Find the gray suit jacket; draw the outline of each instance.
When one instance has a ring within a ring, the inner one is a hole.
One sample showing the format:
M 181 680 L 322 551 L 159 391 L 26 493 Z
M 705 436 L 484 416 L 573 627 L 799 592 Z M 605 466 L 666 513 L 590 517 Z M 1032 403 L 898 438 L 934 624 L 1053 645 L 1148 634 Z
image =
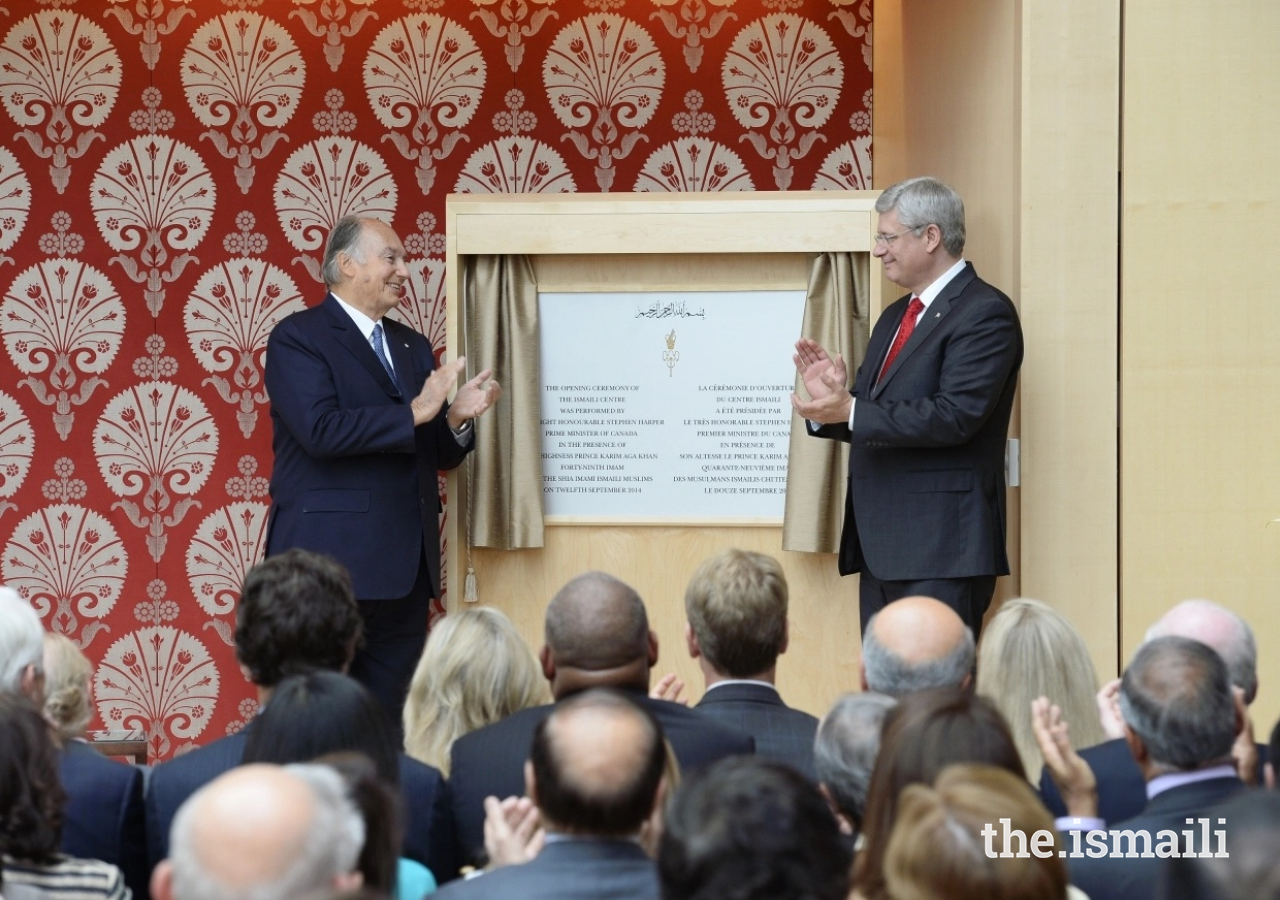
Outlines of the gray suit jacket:
M 435 896 L 442 900 L 618 900 L 656 900 L 660 896 L 656 867 L 637 843 L 631 841 L 563 839 L 549 842 L 534 860 L 523 865 L 503 867 L 466 881 L 456 881 L 442 888 Z
M 695 709 L 725 726 L 749 735 L 755 739 L 756 754 L 778 760 L 790 765 L 815 782 L 813 751 L 818 719 L 808 713 L 788 707 L 774 688 L 765 684 L 722 684 L 706 691 Z

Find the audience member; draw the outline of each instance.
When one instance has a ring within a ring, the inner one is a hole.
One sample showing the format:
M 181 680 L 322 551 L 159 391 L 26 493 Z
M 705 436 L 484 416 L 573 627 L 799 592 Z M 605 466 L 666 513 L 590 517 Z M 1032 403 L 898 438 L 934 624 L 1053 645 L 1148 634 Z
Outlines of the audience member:
M 64 745 L 69 741 L 83 739 L 93 715 L 92 698 L 92 665 L 72 640 L 63 634 L 43 632 L 43 666 L 45 677 L 43 710 L 46 718 L 52 724 L 59 739 Z
M 1257 693 L 1256 644 L 1252 630 L 1244 620 L 1226 608 L 1204 600 L 1189 600 L 1178 604 L 1163 615 L 1148 631 L 1144 639 L 1148 641 L 1161 636 L 1178 636 L 1202 642 L 1217 652 L 1225 663 L 1233 685 L 1241 691 L 1246 706 L 1252 702 Z M 1072 745 L 1086 747 L 1078 752 L 1095 774 L 1098 782 L 1098 817 L 1109 823 L 1122 821 L 1140 814 L 1148 801 L 1145 780 L 1122 736 L 1090 747 L 1087 740 L 1075 735 L 1076 722 L 1068 716 L 1073 732 Z M 1064 816 L 1067 808 L 1048 769 L 1040 777 L 1040 791 L 1045 804 L 1055 816 Z M 1265 757 L 1265 746 L 1255 745 L 1254 760 L 1246 765 L 1256 773 L 1249 781 L 1261 783 L 1260 763 Z M 1242 731 L 1233 750 L 1253 745 L 1252 735 Z
M 906 786 L 898 803 L 898 813 L 886 851 L 884 867 L 888 893 L 896 900 L 1062 900 L 1068 896 L 1067 868 L 1059 853 L 1066 849 L 1055 833 L 1053 820 L 1025 779 L 997 767 L 964 763 L 946 767 L 932 786 L 917 784 Z M 1004 829 L 1019 830 L 1027 842 L 1040 830 L 1056 836 L 1046 857 L 1016 846 L 1010 853 L 992 858 L 991 853 L 1002 854 Z
M 1129 832 L 1139 854 L 1145 846 L 1147 854 L 1088 856 L 1070 859 L 1072 880 L 1094 900 L 1135 900 L 1154 897 L 1155 883 L 1165 860 L 1157 848 L 1172 843 L 1179 852 L 1210 852 L 1199 845 L 1199 830 L 1183 831 L 1186 821 L 1208 815 L 1208 810 L 1244 788 L 1230 754 L 1245 713 L 1233 690 L 1222 657 L 1203 643 L 1182 637 L 1159 637 L 1142 645 L 1121 680 L 1120 705 L 1126 728 L 1126 741 L 1147 785 L 1148 801 L 1140 815 L 1111 826 L 1110 834 Z M 1069 815 L 1084 820 L 1082 827 L 1098 826 L 1096 782 L 1087 765 L 1073 753 L 1058 711 L 1043 701 L 1037 702 L 1037 716 L 1046 763 L 1059 781 Z
M 606 897 L 618 900 L 652 900 L 657 894 L 657 872 L 639 844 L 640 829 L 662 800 L 664 755 L 662 730 L 655 718 L 626 696 L 609 691 L 587 690 L 560 702 L 536 723 L 527 762 L 523 765 L 527 793 L 536 805 L 549 838 L 539 854 L 528 863 L 495 869 L 470 880 L 456 882 L 441 889 L 441 900 L 484 898 L 491 900 L 571 900 Z
M 404 710 L 405 747 L 407 754 L 449 775 L 449 753 L 455 739 L 521 710 L 549 702 L 547 686 L 536 659 L 509 619 L 496 608 L 474 607 L 451 613 L 434 624 L 411 682 Z
M 657 718 L 685 773 L 723 756 L 753 752 L 752 738 L 720 725 L 699 712 L 670 701 L 648 697 L 649 674 L 658 657 L 657 637 L 649 628 L 644 604 L 632 588 L 605 573 L 591 572 L 572 579 L 552 599 L 545 613 L 545 644 L 540 653 L 542 669 L 557 704 L 577 692 L 594 687 L 611 687 L 623 692 Z M 455 830 L 467 858 L 479 861 L 483 852 L 484 800 L 490 796 L 501 798 L 519 795 L 524 788 L 522 773 L 534 729 L 556 706 L 547 705 L 527 709 L 459 738 L 452 747 L 450 784 L 452 790 Z
M 365 827 L 365 836 L 357 866 L 362 878 L 362 888 L 375 891 L 381 896 L 398 900 L 418 900 L 436 889 L 436 880 L 425 866 L 400 856 L 403 843 L 404 815 L 398 791 L 381 777 L 373 760 L 362 752 L 346 751 L 324 754 L 313 761 L 333 768 L 343 777 L 350 798 L 360 811 Z M 379 715 L 386 717 L 384 707 L 375 703 Z
M 778 658 L 788 647 L 788 588 L 781 566 L 770 555 L 728 548 L 699 565 L 688 585 L 685 596 L 687 622 L 685 634 L 689 655 L 698 661 L 707 689 L 695 708 L 724 725 L 754 737 L 756 753 L 788 763 L 813 780 L 813 741 L 818 722 L 813 715 L 786 706 L 775 685 Z
M 1164 871 L 1158 896 L 1165 900 L 1280 900 L 1280 855 L 1276 851 L 1280 825 L 1280 796 L 1273 791 L 1246 791 L 1216 809 L 1214 815 L 1231 823 L 1231 844 L 1223 853 L 1171 859 Z
M 843 834 L 853 839 L 861 832 L 871 777 L 880 748 L 884 719 L 897 703 L 892 697 L 874 693 L 850 693 L 839 698 L 821 722 L 816 735 L 814 749 L 816 775 L 819 788 L 831 807 Z
M 120 868 L 135 900 L 147 900 L 149 872 L 145 841 L 144 778 L 139 768 L 105 758 L 78 738 L 92 713 L 87 678 L 88 663 L 65 635 L 45 635 L 39 616 L 29 604 L 10 589 L 0 587 L 0 694 L 23 697 L 44 708 L 47 694 L 59 717 L 68 721 L 58 729 L 68 736 L 57 743 L 56 759 L 66 802 L 61 810 L 61 851 L 72 857 L 100 860 Z M 46 665 L 46 639 L 54 649 Z
M 856 858 L 853 872 L 854 886 L 865 900 L 883 900 L 889 896 L 884 879 L 884 856 L 897 813 L 898 798 L 908 784 L 931 784 L 948 764 L 970 762 L 996 766 L 1025 779 L 1025 771 L 1007 724 L 992 702 L 955 686 L 905 694 L 887 715 L 880 750 L 869 787 L 863 831 L 864 842 Z
M 235 636 L 237 659 L 257 689 L 260 706 L 267 706 L 274 688 L 288 675 L 318 670 L 344 672 L 361 637 L 361 620 L 347 571 L 331 558 L 295 548 L 269 558 L 253 567 L 246 575 L 238 606 Z M 153 864 L 168 856 L 168 837 L 175 812 L 196 790 L 241 763 L 247 740 L 255 725 L 251 722 L 246 728 L 153 768 L 147 794 L 147 828 L 150 857 Z M 399 784 L 407 815 L 404 855 L 426 865 L 442 883 L 458 872 L 449 806 L 448 788 L 438 770 L 398 753 Z
M 1032 727 L 1031 702 L 1044 695 L 1061 708 L 1072 725 L 1074 742 L 1087 747 L 1105 740 L 1096 707 L 1098 679 L 1084 638 L 1065 616 L 1039 600 L 1017 599 L 1005 603 L 987 625 L 978 652 L 976 690 L 995 704 L 1008 723 L 1028 775 L 1038 781 L 1044 762 Z
M 774 760 L 745 757 L 720 761 L 691 776 L 674 797 L 665 815 L 665 828 L 659 845 L 658 864 L 663 900 L 845 900 L 849 887 L 849 852 L 841 837 L 832 813 L 814 785 L 791 768 Z
M 26 697 L 0 692 L 0 868 L 3 874 L 0 889 L 11 896 L 35 897 L 39 900 L 127 900 L 131 895 L 120 868 L 105 862 L 62 855 L 60 848 L 65 793 L 58 777 L 56 752 L 49 726 L 38 708 Z
M 362 878 L 355 868 L 365 836 L 362 816 L 348 797 L 340 774 L 325 765 L 280 766 L 259 764 L 242 766 L 209 782 L 184 802 L 174 818 L 170 840 L 171 856 L 156 867 L 151 884 L 155 900 L 293 900 L 330 891 L 359 888 Z
M 975 655 L 973 634 L 953 609 L 933 598 L 916 596 L 904 598 L 888 605 L 870 619 L 864 632 L 860 669 L 862 689 L 897 697 L 916 691 L 947 686 L 968 687 L 971 682 Z

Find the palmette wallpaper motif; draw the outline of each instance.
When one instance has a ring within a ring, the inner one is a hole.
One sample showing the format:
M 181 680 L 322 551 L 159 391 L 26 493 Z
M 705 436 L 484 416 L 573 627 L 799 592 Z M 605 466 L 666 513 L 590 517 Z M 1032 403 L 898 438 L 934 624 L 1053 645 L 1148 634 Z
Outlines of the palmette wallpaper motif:
M 843 190 L 871 187 L 871 0 L 0 0 L 0 505 L 1 579 L 31 601 L 49 629 L 70 635 L 95 663 L 96 728 L 145 732 L 153 762 L 239 729 L 256 712 L 252 690 L 235 663 L 232 638 L 239 580 L 260 557 L 269 502 L 270 425 L 262 376 L 266 337 L 279 319 L 323 298 L 318 264 L 331 223 L 352 212 L 390 220 L 409 249 L 412 281 L 397 315 L 443 348 L 444 202 L 448 192 Z

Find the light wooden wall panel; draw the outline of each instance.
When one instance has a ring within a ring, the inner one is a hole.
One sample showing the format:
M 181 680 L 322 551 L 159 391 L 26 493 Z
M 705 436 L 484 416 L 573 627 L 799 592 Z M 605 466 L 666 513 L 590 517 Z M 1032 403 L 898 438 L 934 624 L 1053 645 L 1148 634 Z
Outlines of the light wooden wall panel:
M 1250 620 L 1258 634 L 1262 685 L 1253 720 L 1265 737 L 1280 710 L 1280 644 L 1273 624 L 1280 573 L 1280 527 L 1266 524 L 1280 515 L 1280 306 L 1274 297 L 1280 269 L 1274 241 L 1280 232 L 1280 175 L 1275 148 L 1280 139 L 1280 73 L 1275 52 L 1280 43 L 1280 6 L 1267 0 L 1208 5 L 1180 0 L 1128 0 L 1125 5 L 1124 123 L 1121 293 L 1122 647 L 1127 657 L 1148 625 L 1170 605 L 1187 597 L 1206 597 L 1235 609 Z

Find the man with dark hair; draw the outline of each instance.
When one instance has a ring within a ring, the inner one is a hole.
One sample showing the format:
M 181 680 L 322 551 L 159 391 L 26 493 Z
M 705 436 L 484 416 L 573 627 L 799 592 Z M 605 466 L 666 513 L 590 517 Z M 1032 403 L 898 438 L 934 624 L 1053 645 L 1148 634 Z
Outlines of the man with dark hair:
M 445 401 L 466 365 L 463 357 L 437 367 L 431 343 L 421 334 L 388 315 L 400 302 L 410 277 L 403 244 L 388 223 L 352 214 L 333 224 L 321 267 L 328 293 L 321 303 L 281 319 L 269 335 L 264 374 L 273 432 L 272 504 L 266 538 L 267 557 L 295 546 L 331 555 L 350 570 L 365 621 L 365 642 L 350 665 L 350 673 L 378 697 L 398 731 L 408 683 L 426 640 L 430 597 L 440 597 L 440 559 L 438 471 L 457 467 L 474 444 L 473 423 L 502 393 L 486 369 L 458 388 L 452 404 Z
M 754 737 L 757 754 L 786 762 L 813 779 L 813 741 L 818 722 L 813 715 L 786 706 L 775 685 L 778 657 L 788 649 L 788 587 L 780 565 L 769 555 L 731 548 L 721 551 L 698 566 L 684 594 L 687 623 L 685 633 L 688 652 L 699 664 L 707 687 L 696 709 L 723 724 Z
M 1241 700 L 1233 691 L 1226 666 L 1219 654 L 1199 641 L 1172 636 L 1156 638 L 1142 645 L 1121 679 L 1120 704 L 1127 745 L 1147 784 L 1148 803 L 1140 815 L 1110 826 L 1105 855 L 1069 858 L 1072 880 L 1094 900 L 1145 900 L 1154 896 L 1156 882 L 1165 860 L 1174 854 L 1209 853 L 1224 849 L 1209 839 L 1209 833 L 1225 830 L 1210 809 L 1244 788 L 1230 755 L 1245 714 Z M 1057 729 L 1053 742 L 1045 743 L 1045 720 L 1037 710 L 1037 729 L 1047 760 L 1061 779 L 1068 815 L 1081 823 L 1059 822 L 1080 829 L 1101 828 L 1097 818 L 1096 780 L 1077 756 L 1072 767 L 1061 764 L 1065 734 Z M 1200 829 L 1200 819 L 1214 819 L 1211 828 Z M 1092 847 L 1097 835 L 1090 833 L 1088 843 Z
M 333 558 L 294 548 L 264 560 L 246 574 L 237 611 L 236 643 L 237 657 L 257 689 L 259 707 L 265 706 L 275 686 L 287 676 L 317 670 L 346 671 L 362 635 L 362 620 L 346 569 Z M 153 767 L 147 792 L 147 843 L 152 866 L 168 856 L 169 831 L 178 808 L 196 790 L 241 763 L 251 722 L 245 729 Z M 407 814 L 404 855 L 427 865 L 440 882 L 457 876 L 457 869 L 447 786 L 438 770 L 399 753 L 400 788 Z
M 665 753 L 661 728 L 652 716 L 623 695 L 605 690 L 587 690 L 563 701 L 536 725 L 524 773 L 527 793 L 537 808 L 548 839 L 532 862 L 497 869 L 472 880 L 452 884 L 438 894 L 444 900 L 475 898 L 542 900 L 609 897 L 619 900 L 652 900 L 658 893 L 654 866 L 638 842 L 640 830 L 662 800 Z
M 818 727 L 814 748 L 815 769 L 819 788 L 831 807 L 844 834 L 855 838 L 861 831 L 871 777 L 879 751 L 885 718 L 897 703 L 892 697 L 871 692 L 845 694 L 837 700 Z
M 518 796 L 524 788 L 523 770 L 534 729 L 565 699 L 588 688 L 607 687 L 618 690 L 645 709 L 658 721 L 685 773 L 724 756 L 754 752 L 753 740 L 677 703 L 648 697 L 650 670 L 658 658 L 657 636 L 650 630 L 644 604 L 633 588 L 606 573 L 590 572 L 572 579 L 552 599 L 545 614 L 545 642 L 539 657 L 556 703 L 527 709 L 459 738 L 452 747 L 450 780 L 455 829 L 464 854 L 473 862 L 483 857 L 484 798 Z
M 666 809 L 657 859 L 663 900 L 719 900 L 728 896 L 740 900 L 844 900 L 849 892 L 850 857 L 832 815 L 816 788 L 792 769 L 775 761 L 755 758 L 725 760 L 685 780 Z

